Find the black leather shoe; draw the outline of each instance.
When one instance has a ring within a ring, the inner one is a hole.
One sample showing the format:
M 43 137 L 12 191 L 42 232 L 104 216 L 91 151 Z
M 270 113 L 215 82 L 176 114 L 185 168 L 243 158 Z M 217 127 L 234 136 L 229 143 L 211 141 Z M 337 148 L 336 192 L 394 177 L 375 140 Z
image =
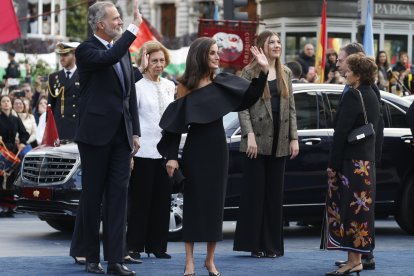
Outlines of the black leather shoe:
M 142 264 L 143 262 L 143 261 L 136 259 L 135 259 L 130 256 L 128 256 L 124 258 L 124 263 L 127 264 Z
M 370 258 L 368 259 L 362 259 L 362 263 L 364 271 L 365 270 L 374 270 L 375 268 L 375 260 L 374 258 Z
M 74 258 L 75 264 L 81 265 L 85 265 L 86 263 L 86 261 L 84 257 L 80 257 L 72 256 L 73 260 Z
M 136 251 L 129 251 L 128 254 L 129 256 L 135 259 L 140 259 L 141 257 L 140 252 Z
M 170 255 L 165 252 L 152 252 L 152 253 L 156 258 L 165 259 L 171 259 L 171 255 Z M 149 258 L 151 253 L 147 253 L 148 255 Z
M 136 275 L 135 271 L 133 271 L 129 269 L 124 265 L 119 263 L 108 263 L 107 272 L 107 274 L 116 275 L 129 275 L 134 276 Z
M 86 262 L 85 269 L 85 270 L 87 273 L 98 274 L 105 274 L 105 273 L 100 263 L 98 262 L 99 263 Z

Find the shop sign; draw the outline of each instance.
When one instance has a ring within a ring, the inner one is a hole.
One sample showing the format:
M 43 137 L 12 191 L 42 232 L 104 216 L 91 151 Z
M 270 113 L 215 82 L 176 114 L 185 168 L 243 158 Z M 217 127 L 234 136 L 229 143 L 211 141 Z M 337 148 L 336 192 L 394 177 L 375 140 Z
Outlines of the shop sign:
M 405 4 L 385 3 L 375 3 L 374 6 L 374 18 L 382 18 L 403 19 L 408 19 L 412 20 L 414 13 L 414 4 Z

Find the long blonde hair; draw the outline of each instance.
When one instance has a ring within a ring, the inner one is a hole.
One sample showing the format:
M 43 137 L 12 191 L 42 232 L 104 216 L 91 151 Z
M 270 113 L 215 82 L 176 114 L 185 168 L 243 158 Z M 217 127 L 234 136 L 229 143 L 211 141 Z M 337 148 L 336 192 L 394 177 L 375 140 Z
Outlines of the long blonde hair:
M 278 87 L 283 97 L 287 98 L 289 94 L 289 87 L 288 82 L 285 76 L 284 71 L 283 65 L 279 57 L 275 61 L 275 65 L 277 81 Z M 275 36 L 280 37 L 276 32 L 265 30 L 260 33 L 257 38 L 256 42 L 256 46 L 264 50 L 265 44 L 270 37 Z M 253 71 L 257 76 L 261 70 L 260 66 L 254 57 L 251 61 L 243 70 L 248 69 Z M 268 88 L 267 90 L 266 88 L 263 94 L 263 98 L 267 99 L 271 98 Z

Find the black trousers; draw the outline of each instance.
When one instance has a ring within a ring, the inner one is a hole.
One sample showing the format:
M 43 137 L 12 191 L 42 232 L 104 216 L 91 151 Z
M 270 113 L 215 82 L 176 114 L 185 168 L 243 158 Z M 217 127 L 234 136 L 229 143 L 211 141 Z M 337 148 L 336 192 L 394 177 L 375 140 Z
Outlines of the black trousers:
M 122 263 L 125 250 L 126 220 L 126 213 L 130 167 L 131 149 L 129 145 L 124 124 L 120 123 L 119 129 L 108 145 L 100 146 L 94 146 L 79 142 L 78 144 L 82 165 L 82 191 L 79 210 L 82 212 L 83 234 L 87 262 L 99 262 L 100 258 L 100 248 L 99 235 L 101 216 L 101 206 L 103 200 L 105 209 L 102 213 L 106 222 L 103 236 L 105 256 L 109 263 Z
M 244 178 L 234 241 L 234 250 L 252 252 L 258 251 L 263 252 L 271 252 L 280 255 L 284 255 L 283 230 L 283 215 L 282 211 L 283 205 L 283 196 L 284 176 L 286 157 L 277 157 L 262 155 L 258 155 L 256 159 L 251 159 L 246 156 L 244 160 Z
M 166 172 L 165 166 L 162 166 L 162 159 L 155 159 L 134 157 L 134 168 L 131 175 L 129 190 L 128 219 L 127 238 L 127 244 L 128 250 L 133 251 L 152 253 L 153 252 L 166 252 L 168 239 L 170 211 L 171 203 L 171 183 Z

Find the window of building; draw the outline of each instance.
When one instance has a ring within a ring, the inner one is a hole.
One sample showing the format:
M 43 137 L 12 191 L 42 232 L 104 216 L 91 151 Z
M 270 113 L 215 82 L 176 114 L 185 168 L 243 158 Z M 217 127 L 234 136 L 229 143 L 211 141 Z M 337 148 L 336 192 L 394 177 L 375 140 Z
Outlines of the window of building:
M 398 57 L 399 53 L 403 51 L 407 51 L 408 37 L 405 35 L 385 35 L 384 42 L 384 50 L 388 53 L 390 64 L 394 64 L 398 61 Z
M 315 32 L 310 32 L 308 33 L 286 33 L 285 58 L 285 62 L 295 61 L 303 50 L 303 47 L 308 43 L 309 43 L 313 44 L 315 48 L 315 53 L 316 51 L 317 35 Z
M 176 26 L 176 11 L 175 4 L 162 4 L 161 7 L 161 34 L 166 37 L 170 38 L 174 38 L 176 34 L 175 32 Z
M 351 34 L 349 33 L 335 33 L 329 32 L 328 35 L 328 41 L 327 48 L 330 49 L 334 49 L 336 53 L 339 53 L 340 48 L 346 45 L 347 44 L 351 43 Z

